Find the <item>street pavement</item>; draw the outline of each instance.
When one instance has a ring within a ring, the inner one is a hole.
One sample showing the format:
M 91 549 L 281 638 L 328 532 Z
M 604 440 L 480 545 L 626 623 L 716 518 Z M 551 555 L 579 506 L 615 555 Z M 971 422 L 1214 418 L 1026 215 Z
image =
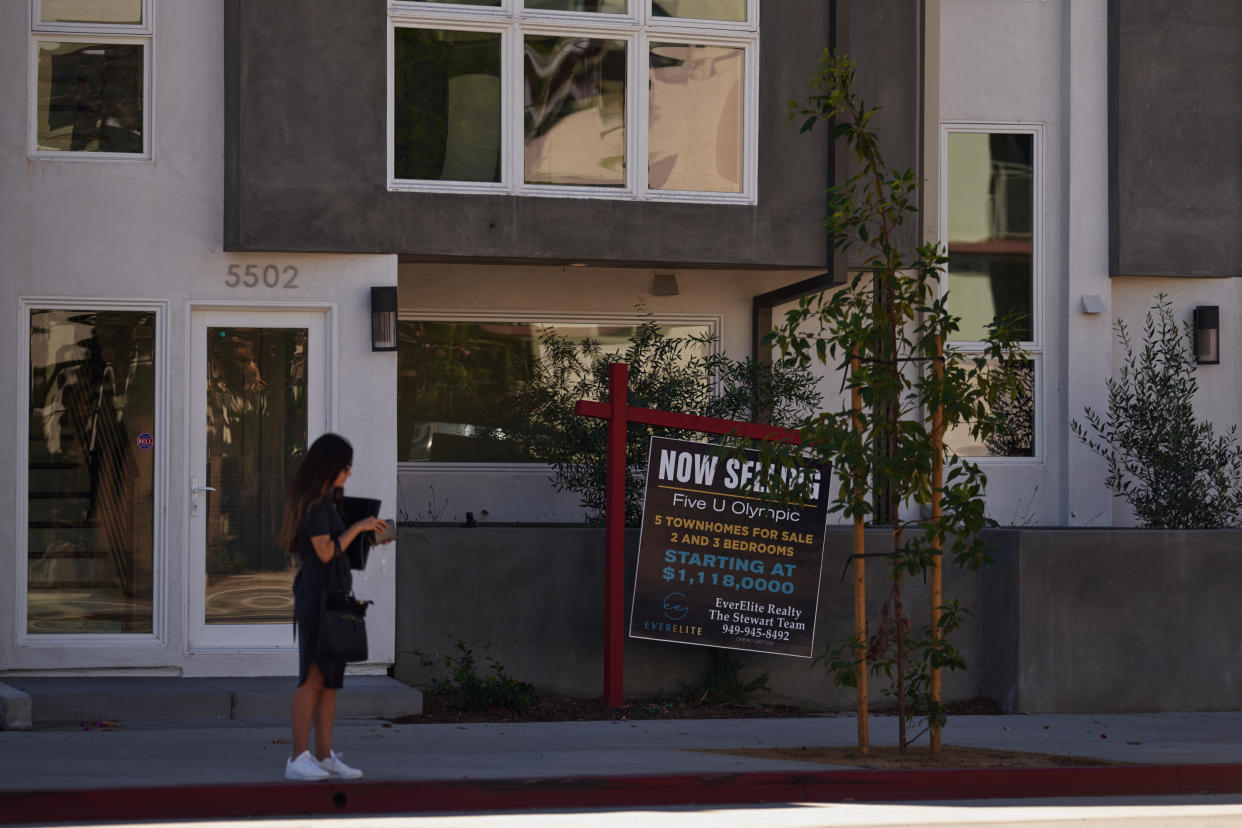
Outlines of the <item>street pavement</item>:
M 1097 758 L 1126 766 L 991 771 L 874 771 L 702 751 L 734 748 L 854 744 L 857 729 L 852 715 L 796 718 L 497 724 L 394 724 L 380 720 L 339 720 L 333 746 L 366 774 L 361 781 L 298 784 L 282 778 L 289 747 L 287 723 L 277 720 L 183 720 L 61 723 L 25 731 L 0 731 L 0 823 L 58 822 L 297 815 L 348 816 L 352 826 L 367 815 L 465 811 L 471 813 L 408 825 L 622 825 L 609 819 L 652 820 L 651 813 L 673 815 L 680 826 L 762 824 L 776 826 L 905 824 L 906 808 L 925 807 L 923 823 L 1052 825 L 1074 818 L 1043 812 L 1032 822 L 1011 821 L 1035 804 L 1026 797 L 1126 796 L 1132 804 L 1110 799 L 1114 807 L 1141 807 L 1146 818 L 1165 813 L 1163 825 L 1200 824 L 1242 824 L 1242 752 L 1242 713 L 1170 713 L 1117 715 L 955 716 L 944 732 L 945 744 Z M 873 745 L 892 744 L 896 737 L 896 719 L 876 715 L 870 723 Z M 997 797 L 1022 797 L 1026 804 L 1018 811 Z M 805 803 L 785 808 L 755 807 L 759 802 Z M 1094 806 L 1086 814 L 1100 820 L 1106 812 Z M 945 799 L 932 807 L 913 803 Z

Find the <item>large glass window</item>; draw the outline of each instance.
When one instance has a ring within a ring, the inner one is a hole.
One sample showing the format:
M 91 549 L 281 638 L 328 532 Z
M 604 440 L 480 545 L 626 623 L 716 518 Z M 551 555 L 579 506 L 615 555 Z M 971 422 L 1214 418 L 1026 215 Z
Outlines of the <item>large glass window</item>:
M 207 328 L 207 391 L 206 395 L 207 465 L 206 483 L 215 493 L 207 499 L 206 576 L 206 624 L 286 623 L 292 610 L 293 563 L 278 542 L 285 489 L 307 447 L 307 330 L 303 328 Z
M 155 420 L 155 314 L 150 311 L 119 311 L 40 309 L 30 313 L 29 449 L 27 475 L 27 631 L 32 634 L 152 633 L 153 629 L 154 460 Z
M 535 195 L 754 203 L 758 37 L 755 0 L 661 2 L 656 0 L 516 0 L 500 6 L 398 0 L 390 5 L 393 51 L 390 188 L 398 190 L 515 193 Z
M 1023 360 L 1021 364 L 1011 367 L 1019 376 L 1022 391 L 998 402 L 995 412 L 1003 415 L 1009 427 L 1007 433 L 982 441 L 975 440 L 969 432 L 969 426 L 963 425 L 949 430 L 944 434 L 945 445 L 953 452 L 960 456 L 979 457 L 1034 457 L 1036 449 L 1036 422 L 1035 415 L 1036 393 L 1036 371 L 1039 364 L 1036 360 Z
M 133 158 L 149 157 L 149 75 L 150 31 L 146 0 L 35 0 L 31 110 L 31 150 L 33 155 Z
M 655 42 L 650 45 L 649 153 L 648 158 L 649 186 L 654 189 L 739 193 L 742 188 L 744 50 L 739 48 Z
M 530 9 L 538 9 L 617 14 L 624 14 L 628 11 L 627 6 L 627 0 L 525 0 L 525 8 Z
M 38 20 L 43 23 L 107 24 L 139 25 L 143 23 L 143 0 L 40 0 L 37 4 L 39 11 Z
M 500 182 L 500 83 L 501 37 L 495 33 L 405 28 L 395 30 L 394 53 L 394 92 L 395 169 L 397 177 L 430 180 Z
M 498 424 L 496 417 L 516 385 L 529 378 L 542 350 L 541 338 L 547 331 L 576 342 L 587 338 L 599 343 L 604 353 L 620 353 L 628 347 L 637 327 L 633 324 L 577 324 L 474 321 L 429 321 L 406 319 L 399 321 L 398 382 L 398 437 L 400 462 L 524 462 L 532 459 L 483 436 L 483 430 Z M 670 339 L 710 333 L 707 324 L 661 324 L 661 332 Z
M 1018 336 L 1032 358 L 1018 367 L 1026 391 L 1001 404 L 1012 429 L 1008 437 L 982 444 L 972 440 L 964 428 L 946 435 L 946 444 L 963 456 L 1035 457 L 1038 433 L 1036 411 L 1040 349 L 1037 307 L 1038 181 L 1036 132 L 1015 129 L 981 129 L 948 129 L 944 134 L 945 236 L 949 260 L 946 281 L 949 309 L 961 319 L 956 346 L 966 351 L 986 336 L 987 326 L 1000 316 L 1018 315 Z
M 1027 133 L 950 132 L 948 136 L 948 283 L 953 311 L 962 318 L 960 339 L 980 341 L 993 318 L 1009 313 L 1020 313 L 1027 319 L 1022 338 L 1029 341 L 1033 306 L 1033 165 L 1034 135 Z
M 625 111 L 626 42 L 613 40 L 548 36 L 526 36 L 524 54 L 525 78 L 525 181 L 529 183 L 610 186 L 625 186 Z
M 747 7 L 746 0 L 652 0 L 652 15 L 659 17 L 667 17 L 725 21 L 745 21 L 747 17 Z

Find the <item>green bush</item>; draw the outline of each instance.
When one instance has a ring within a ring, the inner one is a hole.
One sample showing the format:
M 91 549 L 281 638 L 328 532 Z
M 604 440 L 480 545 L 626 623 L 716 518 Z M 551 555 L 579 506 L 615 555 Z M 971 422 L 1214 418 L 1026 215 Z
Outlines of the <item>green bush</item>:
M 457 639 L 452 645 L 457 654 L 429 657 L 420 652 L 416 653 L 425 667 L 434 667 L 438 662 L 447 670 L 448 676 L 434 681 L 435 688 L 457 693 L 464 710 L 482 710 L 495 707 L 500 707 L 518 711 L 526 709 L 536 701 L 537 694 L 533 685 L 518 680 L 506 674 L 502 665 L 493 657 L 485 656 L 491 674 L 480 675 L 473 650 L 463 639 Z
M 530 378 L 517 387 L 502 418 L 504 425 L 491 431 L 491 437 L 517 443 L 522 451 L 554 467 L 553 483 L 557 490 L 578 493 L 589 523 L 602 524 L 605 512 L 606 421 L 574 414 L 574 405 L 579 399 L 606 400 L 608 395 L 608 364 L 621 361 L 629 364 L 629 404 L 682 413 L 748 421 L 761 417 L 775 426 L 797 426 L 817 410 L 821 401 L 816 378 L 802 367 L 773 367 L 750 359 L 736 360 L 712 351 L 713 336 L 666 337 L 657 323 L 647 320 L 635 329 L 623 354 L 607 354 L 596 340 L 574 340 L 549 330 L 541 336 L 542 356 L 537 360 Z M 640 523 L 650 437 L 654 435 L 703 441 L 702 433 L 660 428 L 630 427 L 626 439 L 627 459 L 625 505 L 627 526 Z
M 1192 330 L 1188 324 L 1177 324 L 1168 297 L 1161 292 L 1145 317 L 1143 349 L 1135 353 L 1127 325 L 1118 318 L 1113 327 L 1125 355 L 1117 378 L 1107 381 L 1108 398 L 1107 411 L 1103 416 L 1088 406 L 1084 411 L 1085 425 L 1073 420 L 1071 428 L 1080 441 L 1108 461 L 1107 487 L 1129 504 L 1144 528 L 1219 528 L 1237 525 L 1242 504 L 1242 453 L 1235 424 L 1218 438 L 1211 422 L 1195 420 L 1193 400 L 1198 388 L 1192 349 Z
M 756 695 L 770 691 L 768 683 L 769 674 L 766 670 L 748 682 L 741 679 L 742 661 L 728 650 L 720 648 L 710 648 L 710 665 L 699 683 L 682 685 L 680 698 L 688 703 L 721 706 L 731 705 L 750 706 L 757 705 Z

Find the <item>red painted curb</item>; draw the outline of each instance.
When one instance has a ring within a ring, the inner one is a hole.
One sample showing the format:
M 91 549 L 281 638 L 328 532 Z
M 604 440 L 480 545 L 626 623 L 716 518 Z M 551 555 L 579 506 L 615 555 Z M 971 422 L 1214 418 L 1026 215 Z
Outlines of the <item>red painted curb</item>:
M 836 770 L 806 773 L 751 773 L 712 775 L 667 775 L 449 781 L 298 783 L 0 792 L 0 823 L 38 823 L 156 819 L 180 819 L 534 810 L 574 808 L 793 802 L 888 801 L 1241 793 L 1242 764 L 910 771 L 870 770 Z

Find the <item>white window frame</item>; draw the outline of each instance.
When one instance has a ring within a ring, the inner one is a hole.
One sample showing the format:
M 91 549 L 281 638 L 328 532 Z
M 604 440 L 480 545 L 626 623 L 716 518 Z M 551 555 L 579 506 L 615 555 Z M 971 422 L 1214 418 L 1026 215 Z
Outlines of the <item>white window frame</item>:
M 716 314 L 686 314 L 672 313 L 653 316 L 641 316 L 633 314 L 575 313 L 518 310 L 508 311 L 480 311 L 476 309 L 448 310 L 418 310 L 399 311 L 399 321 L 486 323 L 515 323 L 524 321 L 534 324 L 565 325 L 623 325 L 636 326 L 650 320 L 660 325 L 704 325 L 715 339 L 708 353 L 719 353 L 722 347 L 720 339 L 723 329 L 723 316 Z M 442 472 L 454 474 L 505 474 L 524 473 L 546 475 L 553 467 L 547 463 L 398 461 L 398 473 L 425 472 Z
M 693 20 L 652 16 L 650 0 L 630 0 L 628 15 L 523 9 L 521 0 L 503 0 L 499 8 L 398 0 L 391 0 L 388 8 L 386 122 L 387 186 L 390 191 L 517 195 L 525 196 L 722 204 L 757 204 L 759 32 L 759 0 L 747 0 L 747 20 L 743 22 Z M 399 28 L 428 28 L 501 33 L 501 182 L 482 182 L 400 179 L 395 177 L 394 106 L 395 31 Z M 585 37 L 625 41 L 627 50 L 626 102 L 626 180 L 622 187 L 528 184 L 524 182 L 522 83 L 524 69 L 521 43 L 525 34 Z M 649 85 L 647 81 L 647 55 L 651 40 L 744 49 L 743 105 L 742 188 L 738 193 L 652 189 L 647 184 Z
M 75 160 L 149 162 L 153 160 L 152 118 L 153 64 L 154 60 L 153 37 L 153 0 L 142 0 L 142 24 L 65 23 L 41 21 L 42 0 L 30 0 L 30 27 L 31 35 L 28 60 L 28 158 L 40 160 Z M 143 49 L 143 152 L 129 153 L 38 149 L 38 43 L 57 42 L 142 45 Z
M 17 403 L 20 414 L 14 474 L 17 523 L 15 534 L 16 560 L 14 619 L 18 647 L 75 647 L 138 643 L 153 646 L 166 646 L 168 638 L 168 580 L 169 570 L 166 514 L 168 505 L 167 484 L 169 450 L 173 442 L 169 426 L 168 386 L 170 304 L 168 300 L 152 299 L 117 300 L 83 297 L 19 297 L 17 304 L 19 343 L 17 359 L 22 378 L 17 392 Z M 155 317 L 154 413 L 152 551 L 152 633 L 107 633 L 89 634 L 29 633 L 27 626 L 28 595 L 29 513 L 28 491 L 30 384 L 30 317 L 33 310 L 85 310 L 153 312 Z
M 948 191 L 950 184 L 948 176 L 948 138 L 951 133 L 1005 134 L 1027 134 L 1033 137 L 1032 157 L 1034 169 L 1032 175 L 1032 250 L 1030 339 L 1018 343 L 1033 363 L 1032 393 L 1034 398 L 1033 436 L 1034 445 L 1031 457 L 988 456 L 967 457 L 972 462 L 1025 465 L 1044 463 L 1045 445 L 1043 428 L 1046 404 L 1043 396 L 1046 337 L 1044 321 L 1044 296 L 1046 287 L 1044 246 L 1047 225 L 1044 208 L 1046 170 L 1044 130 L 1046 126 L 1041 122 L 941 121 L 940 128 L 938 179 L 941 183 L 938 194 L 939 238 L 948 250 Z M 983 350 L 984 342 L 971 340 L 951 340 L 950 345 L 965 354 L 975 354 Z M 939 288 L 941 298 L 948 292 L 948 268 Z

